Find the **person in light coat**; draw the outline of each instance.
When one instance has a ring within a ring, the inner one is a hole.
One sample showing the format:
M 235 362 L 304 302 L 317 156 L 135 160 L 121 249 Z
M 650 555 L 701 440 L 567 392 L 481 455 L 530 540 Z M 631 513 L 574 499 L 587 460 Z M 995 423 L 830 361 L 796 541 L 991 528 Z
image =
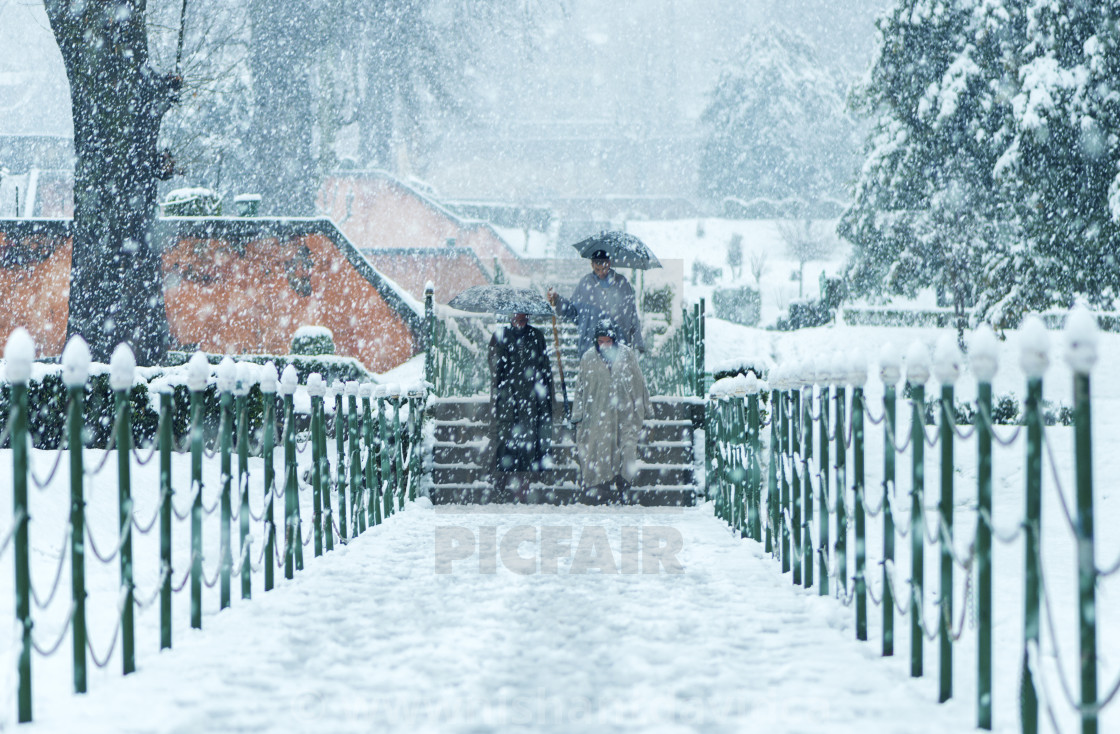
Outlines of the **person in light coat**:
M 602 319 L 595 328 L 595 344 L 581 357 L 579 381 L 571 418 L 576 427 L 576 443 L 584 486 L 591 491 L 591 499 L 610 498 L 627 490 L 637 471 L 637 444 L 644 419 L 650 412 L 650 399 L 648 389 L 634 350 L 618 342 L 616 328 L 612 322 Z

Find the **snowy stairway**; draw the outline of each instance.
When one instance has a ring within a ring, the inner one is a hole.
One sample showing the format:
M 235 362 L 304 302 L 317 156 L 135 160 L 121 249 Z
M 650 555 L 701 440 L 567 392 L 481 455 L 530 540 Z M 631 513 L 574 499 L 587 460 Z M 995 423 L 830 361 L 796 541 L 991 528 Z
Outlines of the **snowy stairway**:
M 469 398 L 437 398 L 430 404 L 429 417 L 433 430 L 430 497 L 434 503 L 486 503 L 497 500 L 489 470 L 489 400 L 486 395 Z M 639 446 L 639 468 L 632 487 L 624 497 L 610 499 L 628 504 L 653 505 L 693 505 L 696 495 L 694 471 L 693 434 L 702 419 L 703 405 L 678 398 L 654 397 L 652 415 L 646 420 Z M 558 504 L 602 501 L 580 486 L 573 432 L 557 423 L 550 455 L 555 468 L 523 477 L 526 486 L 514 494 L 517 501 Z

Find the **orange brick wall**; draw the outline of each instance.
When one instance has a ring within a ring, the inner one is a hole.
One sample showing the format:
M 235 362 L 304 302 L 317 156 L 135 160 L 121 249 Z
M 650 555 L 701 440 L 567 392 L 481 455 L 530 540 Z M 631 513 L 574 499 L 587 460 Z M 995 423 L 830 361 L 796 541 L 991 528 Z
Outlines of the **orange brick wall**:
M 166 302 L 172 336 L 182 344 L 194 344 L 209 352 L 287 354 L 295 331 L 302 325 L 323 325 L 333 332 L 337 354 L 355 357 L 373 371 L 384 371 L 403 362 L 413 355 L 412 335 L 400 316 L 391 309 L 373 285 L 358 273 L 325 235 L 311 233 L 288 239 L 267 238 L 252 240 L 236 247 L 223 240 L 184 239 L 163 255 Z
M 69 283 L 72 253 L 72 240 L 68 237 L 35 234 L 14 242 L 0 230 L 0 342 L 5 341 L 12 330 L 19 326 L 26 327 L 34 339 L 40 355 L 60 355 L 65 342 L 68 313 Z

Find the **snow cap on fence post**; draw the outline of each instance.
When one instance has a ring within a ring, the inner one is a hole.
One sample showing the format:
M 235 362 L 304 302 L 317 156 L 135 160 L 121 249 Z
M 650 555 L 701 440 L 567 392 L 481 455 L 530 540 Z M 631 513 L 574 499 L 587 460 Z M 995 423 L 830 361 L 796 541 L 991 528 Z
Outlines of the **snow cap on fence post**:
M 744 377 L 744 388 L 747 395 L 755 395 L 760 391 L 761 383 L 753 371 L 748 371 Z
M 991 383 L 998 369 L 998 340 L 990 325 L 982 323 L 971 334 L 969 340 L 969 359 L 971 370 L 979 383 Z
M 232 392 L 236 381 L 236 364 L 229 356 L 225 356 L 220 362 L 216 370 L 217 384 L 219 392 Z
M 942 333 L 938 339 L 935 347 L 933 371 L 936 378 L 941 385 L 946 386 L 954 385 L 959 378 L 963 356 L 953 335 L 949 333 Z
M 6 378 L 10 384 L 24 384 L 28 382 L 31 376 L 31 370 L 35 357 L 35 344 L 29 332 L 23 327 L 18 327 L 11 332 L 6 343 L 4 353 Z
M 253 381 L 252 377 L 253 371 L 248 362 L 240 362 L 237 364 L 236 379 L 233 391 L 235 395 L 240 397 L 247 396 L 251 388 Z
M 401 392 L 399 383 L 389 383 L 386 387 L 387 393 L 389 397 L 394 398 L 399 398 Z
M 110 376 L 109 380 L 111 389 L 115 391 L 126 391 L 131 389 L 135 381 L 136 363 L 133 351 L 127 343 L 122 342 L 117 345 L 110 358 Z
M 189 360 L 187 372 L 187 386 L 190 391 L 196 392 L 205 390 L 210 373 L 210 366 L 205 354 L 200 351 L 196 351 Z
M 380 384 L 375 386 L 374 391 L 374 396 L 377 398 L 385 398 L 388 394 L 386 385 Z
M 373 383 L 366 381 L 359 383 L 358 392 L 359 398 L 366 399 L 370 398 L 373 392 Z
M 1097 361 L 1098 355 L 1099 326 L 1096 317 L 1086 308 L 1082 305 L 1077 305 L 1068 315 L 1065 328 L 1066 350 L 1065 356 L 1067 363 L 1074 372 L 1080 374 L 1089 374 Z
M 316 372 L 311 372 L 306 379 L 306 388 L 307 392 L 310 397 L 322 397 L 326 394 L 327 386 L 320 373 Z
M 1046 328 L 1041 318 L 1036 315 L 1030 315 L 1024 319 L 1020 329 L 1020 365 L 1023 371 L 1029 379 L 1042 379 L 1049 365 L 1049 336 Z
M 857 350 L 851 350 L 848 356 L 848 369 L 847 380 L 853 387 L 860 388 L 864 387 L 867 381 L 868 373 L 868 366 L 867 361 L 863 354 Z
M 341 396 L 345 394 L 345 384 L 339 379 L 335 379 L 333 383 L 330 386 L 328 396 L 331 397 Z
M 282 395 L 289 396 L 294 394 L 298 385 L 298 372 L 293 364 L 288 363 L 282 372 L 280 379 L 280 386 L 279 391 Z
M 262 393 L 267 394 L 276 394 L 278 387 L 278 381 L 277 370 L 274 362 L 268 361 L 261 369 L 259 373 L 259 382 Z
M 930 379 L 930 362 L 928 349 L 922 342 L 915 340 L 908 349 L 906 357 L 906 382 L 912 385 L 924 385 Z
M 887 386 L 892 386 L 897 384 L 901 378 L 901 360 L 897 349 L 893 342 L 886 342 L 880 349 L 879 355 L 880 375 L 882 382 Z
M 63 369 L 62 374 L 63 383 L 69 388 L 83 387 L 88 379 L 91 360 L 91 354 L 87 342 L 79 335 L 75 334 L 68 341 L 63 351 L 61 360 Z
M 347 381 L 345 384 L 345 394 L 349 397 L 357 397 L 359 393 L 359 383 L 356 381 Z

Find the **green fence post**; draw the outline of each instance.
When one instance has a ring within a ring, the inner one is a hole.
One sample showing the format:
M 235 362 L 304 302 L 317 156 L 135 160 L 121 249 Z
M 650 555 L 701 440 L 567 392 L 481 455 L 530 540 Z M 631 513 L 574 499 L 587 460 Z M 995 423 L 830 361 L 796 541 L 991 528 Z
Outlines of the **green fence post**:
M 274 513 L 275 479 L 274 453 L 276 429 L 276 395 L 279 387 L 277 371 L 274 363 L 269 360 L 260 372 L 260 388 L 262 396 L 262 450 L 265 511 L 263 532 L 265 537 L 265 550 L 263 558 L 264 570 L 264 588 L 266 592 L 274 588 L 276 530 Z
M 791 500 L 792 508 L 791 517 L 792 543 L 791 548 L 792 580 L 795 585 L 801 585 L 803 555 L 802 550 L 802 494 L 801 479 L 797 470 L 797 463 L 801 458 L 801 437 L 800 432 L 802 379 L 800 373 L 804 368 L 799 364 L 789 376 L 790 422 L 790 440 L 789 462 L 791 475 Z
M 205 393 L 210 373 L 210 366 L 204 353 L 197 352 L 189 359 L 187 384 L 190 394 L 191 419 L 190 432 L 192 499 L 191 516 L 191 560 L 190 577 L 191 599 L 191 628 L 201 629 L 202 623 L 201 611 L 202 575 L 202 544 L 203 490 L 202 469 L 203 447 L 205 437 L 203 424 Z
M 848 586 L 847 547 L 848 526 L 846 500 L 848 486 L 846 465 L 847 441 L 846 431 L 847 427 L 846 407 L 847 397 L 845 366 L 842 355 L 834 352 L 831 370 L 835 387 L 834 397 L 835 403 L 835 424 L 834 428 L 835 442 L 835 478 L 834 503 L 836 510 L 836 538 L 834 546 L 838 576 L 838 593 L 846 593 Z
M 815 366 L 811 361 L 803 364 L 805 375 L 801 388 L 801 404 L 802 408 L 800 437 L 802 456 L 802 474 L 804 478 L 804 487 L 802 535 L 802 544 L 801 553 L 804 563 L 804 585 L 806 589 L 813 587 L 815 574 L 815 561 L 811 533 L 812 523 L 814 518 L 813 497 L 813 489 L 810 464 L 813 453 L 812 411 L 813 395 L 813 386 L 815 378 Z
M 331 471 L 328 450 L 328 440 L 326 427 L 325 404 L 326 397 L 329 392 L 325 381 L 320 380 L 320 386 L 316 389 L 319 395 L 318 408 L 319 423 L 317 432 L 313 433 L 312 439 L 318 445 L 321 466 L 320 477 L 320 497 L 322 504 L 322 530 L 325 535 L 324 551 L 328 552 L 334 549 L 333 511 L 331 501 L 331 488 L 332 484 Z
M 780 546 L 780 537 L 777 537 L 778 498 L 778 465 L 780 461 L 779 414 L 779 392 L 774 381 L 775 377 L 774 372 L 778 370 L 776 366 L 770 375 L 770 437 L 768 455 L 767 516 L 767 521 L 765 537 L 765 551 L 773 554 L 777 553 Z
M 704 488 L 706 498 L 713 498 L 712 489 L 717 480 L 718 468 L 718 428 L 717 397 L 710 394 L 705 402 L 705 457 Z M 720 499 L 717 494 L 715 498 L 716 505 L 715 510 L 717 515 L 724 519 Z
M 347 523 L 346 480 L 346 466 L 347 456 L 345 447 L 347 427 L 344 405 L 345 384 L 336 379 L 330 389 L 334 396 L 334 422 L 336 457 L 336 468 L 335 481 L 336 497 L 338 504 L 338 530 L 340 542 L 345 543 L 348 537 Z
M 748 473 L 748 521 L 749 535 L 753 540 L 761 542 L 761 448 L 759 398 L 759 382 L 753 372 L 747 375 L 746 389 L 747 399 Z
M 424 418 L 426 407 L 426 389 L 421 385 L 414 385 L 408 389 L 409 411 L 409 423 L 410 441 L 408 475 L 409 499 L 413 501 L 417 498 L 417 486 L 422 471 L 421 448 L 423 437 Z
M 400 384 L 392 383 L 387 387 L 393 409 L 391 441 L 392 449 L 392 462 L 391 467 L 393 479 L 394 492 L 397 497 L 397 508 L 403 510 L 406 499 L 403 484 L 403 450 L 401 414 L 401 401 Z
M 1099 328 L 1095 317 L 1083 306 L 1072 310 L 1067 320 L 1065 335 L 1067 347 L 1066 360 L 1074 374 L 1074 418 L 1077 498 L 1077 535 L 1079 586 L 1079 609 L 1082 734 L 1095 734 L 1098 730 L 1097 692 L 1097 618 L 1095 600 L 1097 569 L 1095 563 L 1094 538 L 1090 379 L 1090 375 L 1098 357 L 1097 345 Z
M 283 416 L 284 422 L 282 439 L 284 451 L 284 479 L 285 521 L 284 572 L 285 578 L 290 580 L 294 577 L 295 563 L 295 546 L 299 541 L 297 537 L 298 520 L 296 508 L 298 501 L 298 489 L 294 421 L 294 393 L 298 384 L 298 374 L 293 364 L 288 364 L 281 373 L 280 392 L 283 398 Z
M 346 383 L 348 430 L 350 503 L 352 518 L 352 536 L 356 537 L 365 528 L 362 498 L 362 470 L 360 436 L 358 424 L 358 413 L 357 408 L 358 386 L 357 381 L 350 381 Z
M 430 385 L 434 385 L 436 380 L 435 362 L 434 353 L 436 345 L 435 334 L 434 295 L 434 284 L 429 280 L 425 285 L 424 295 L 425 313 L 424 341 L 423 348 L 425 352 L 424 379 Z
M 241 568 L 241 599 L 250 599 L 252 576 L 251 553 L 250 515 L 248 491 L 249 485 L 249 457 L 248 395 L 252 382 L 248 364 L 239 362 L 237 369 L 237 377 L 234 388 L 234 394 L 236 402 L 239 503 L 239 549 Z
M 160 522 L 160 567 L 163 580 L 160 595 L 161 636 L 160 649 L 168 649 L 172 647 L 172 631 L 173 627 L 172 608 L 172 577 L 173 571 L 172 556 L 173 502 L 174 493 L 172 486 L 172 453 L 174 449 L 173 410 L 173 388 L 164 380 L 155 383 L 154 388 L 159 395 L 160 407 L 160 418 L 158 428 L 158 436 L 160 460 L 160 495 L 161 499 Z
M 739 521 L 738 526 L 739 534 L 741 538 L 749 537 L 749 502 L 747 456 L 746 395 L 744 383 L 740 383 L 737 387 L 733 403 L 734 407 L 734 433 L 736 454 L 734 469 L 734 476 L 737 495 L 736 507 Z
M 118 502 L 121 542 L 119 554 L 120 581 L 124 599 L 121 612 L 122 638 L 122 666 L 124 676 L 135 671 L 135 640 L 134 633 L 135 587 L 133 581 L 132 531 L 133 521 L 133 503 L 131 497 L 131 455 L 132 443 L 130 394 L 135 380 L 136 360 L 128 344 L 120 343 L 110 357 L 110 386 L 115 395 L 117 428 L 118 485 Z
M 884 460 L 883 487 L 884 498 L 883 505 L 884 526 L 883 530 L 882 609 L 883 613 L 882 634 L 882 656 L 894 656 L 894 606 L 893 571 L 895 530 L 891 500 L 895 493 L 896 483 L 896 386 L 901 378 L 900 359 L 894 343 L 886 343 L 879 354 L 880 375 L 884 388 L 883 406 L 884 410 L 883 425 Z
M 819 499 L 820 514 L 818 521 L 819 547 L 817 548 L 819 577 L 818 591 L 820 596 L 828 596 L 830 584 L 829 569 L 829 560 L 831 511 L 828 500 L 830 485 L 829 479 L 830 463 L 830 420 L 831 398 L 830 394 L 831 368 L 824 362 L 820 362 L 816 373 L 819 384 L 819 411 L 820 415 L 819 438 L 819 454 L 818 467 L 820 480 Z
M 923 509 L 924 489 L 924 450 L 925 446 L 924 409 L 925 384 L 930 378 L 929 356 L 927 348 L 916 340 L 908 350 L 906 362 L 906 379 L 911 391 L 911 431 L 912 471 L 910 539 L 911 543 L 911 602 L 910 609 L 911 631 L 911 677 L 923 676 L 923 630 L 922 623 L 923 607 L 925 522 Z
M 5 347 L 6 377 L 11 387 L 11 403 L 9 420 L 13 465 L 13 504 L 16 619 L 20 628 L 17 701 L 18 721 L 24 723 L 32 720 L 32 683 L 31 662 L 33 622 L 31 616 L 29 517 L 28 496 L 28 412 L 27 389 L 35 353 L 35 345 L 29 333 L 23 327 L 17 327 L 9 336 Z
M 67 435 L 70 464 L 71 502 L 70 506 L 72 603 L 73 683 L 75 693 L 87 692 L 86 649 L 87 641 L 84 536 L 84 474 L 83 451 L 84 402 L 91 358 L 88 345 L 80 335 L 74 335 L 68 341 L 62 355 L 63 381 L 68 393 Z
M 233 397 L 232 393 L 236 380 L 236 365 L 228 355 L 222 359 L 216 370 L 220 416 L 219 451 L 221 478 L 220 513 L 220 610 L 230 606 L 231 596 L 231 576 L 233 564 L 231 544 L 232 476 Z
M 306 388 L 310 398 L 311 408 L 311 448 L 312 454 L 311 475 L 312 497 L 313 554 L 317 557 L 323 554 L 323 512 L 322 499 L 323 477 L 323 452 L 319 437 L 322 427 L 322 398 L 325 393 L 325 385 L 320 373 L 314 372 L 309 374 L 306 380 Z
M 1024 611 L 1024 634 L 1020 698 L 1022 731 L 1026 734 L 1036 734 L 1038 730 L 1038 702 L 1037 691 L 1029 660 L 1031 648 L 1039 650 L 1041 590 L 1040 586 L 1042 462 L 1043 425 L 1041 412 L 1042 394 L 1042 379 L 1049 364 L 1049 341 L 1046 329 L 1039 317 L 1029 315 L 1022 324 L 1020 364 L 1027 378 L 1027 392 L 1024 417 L 1027 435 L 1027 458 L 1025 486 L 1024 560 L 1025 564 Z
M 775 420 L 779 421 L 778 469 L 780 473 L 780 503 L 778 520 L 781 536 L 781 561 L 783 573 L 791 571 L 790 534 L 789 519 L 790 505 L 790 483 L 787 471 L 787 465 L 790 461 L 789 422 L 789 399 L 787 393 L 789 386 L 789 368 L 782 364 L 778 369 L 778 376 L 774 379 L 778 389 L 778 398 L 775 404 Z
M 367 505 L 365 509 L 368 527 L 372 527 L 380 523 L 379 498 L 377 475 L 377 464 L 378 460 L 374 438 L 373 422 L 371 406 L 371 397 L 374 385 L 370 382 L 362 382 L 359 387 L 359 395 L 361 399 L 362 421 L 362 432 L 366 450 L 365 473 L 366 497 Z
M 388 434 L 387 403 L 386 397 L 388 393 L 386 385 L 378 385 L 375 390 L 378 407 L 378 421 L 380 464 L 381 469 L 380 482 L 383 505 L 383 519 L 387 520 L 393 511 L 393 488 L 391 483 L 390 456 L 390 446 Z
M 855 535 L 855 579 L 856 635 L 858 640 L 864 641 L 868 639 L 866 571 L 866 538 L 864 501 L 865 497 L 864 436 L 864 388 L 867 378 L 867 363 L 857 352 L 850 356 L 848 380 L 852 386 L 851 410 L 852 432 L 852 457 L 854 502 L 852 511 L 853 515 Z
M 939 703 L 952 698 L 952 640 L 954 541 L 953 521 L 954 507 L 954 432 L 955 408 L 954 385 L 959 376 L 962 357 L 954 334 L 945 333 L 938 339 L 934 363 L 935 376 L 941 387 L 939 439 L 941 444 L 940 491 L 938 518 L 940 553 L 940 583 L 938 604 L 939 654 Z
M 977 582 L 976 587 L 977 619 L 977 727 L 990 731 L 992 727 L 992 572 L 991 568 L 992 508 L 992 430 L 989 421 L 992 411 L 992 382 L 998 367 L 998 342 L 990 326 L 983 324 L 973 333 L 969 346 L 970 370 L 977 380 L 977 392 L 978 416 L 975 422 L 978 451 L 978 508 L 975 547 Z

